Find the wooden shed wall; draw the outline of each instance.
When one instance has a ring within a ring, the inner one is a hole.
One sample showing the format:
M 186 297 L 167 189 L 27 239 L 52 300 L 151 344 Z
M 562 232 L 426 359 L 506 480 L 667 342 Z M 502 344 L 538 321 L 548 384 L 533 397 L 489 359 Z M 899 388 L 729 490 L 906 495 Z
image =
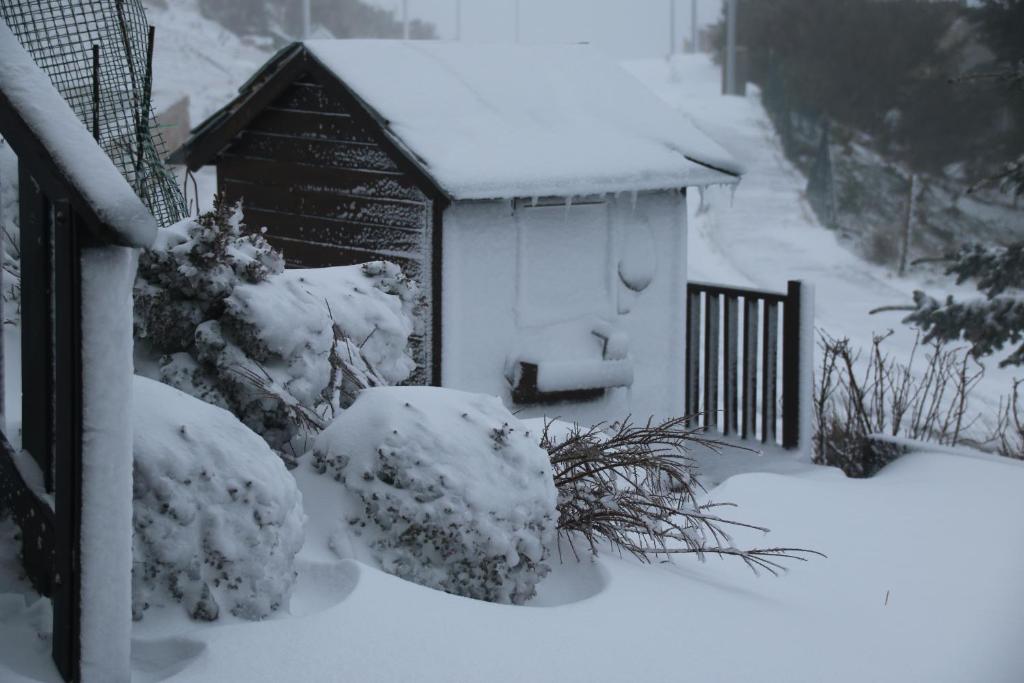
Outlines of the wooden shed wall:
M 418 368 L 410 383 L 429 384 L 432 378 L 432 238 L 434 202 L 418 185 L 371 119 L 341 87 L 303 76 L 257 116 L 217 160 L 219 191 L 232 200 L 243 199 L 247 223 L 253 230 L 266 226 L 268 240 L 283 251 L 289 267 L 324 267 L 385 260 L 399 264 L 407 275 L 416 279 L 427 298 L 423 329 L 411 339 Z

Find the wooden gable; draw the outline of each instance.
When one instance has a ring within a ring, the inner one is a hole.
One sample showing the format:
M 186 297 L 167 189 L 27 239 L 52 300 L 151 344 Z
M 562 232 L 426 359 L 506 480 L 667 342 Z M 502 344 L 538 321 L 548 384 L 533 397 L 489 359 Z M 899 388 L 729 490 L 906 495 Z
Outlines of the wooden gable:
M 398 264 L 406 275 L 418 281 L 425 296 L 424 327 L 410 339 L 418 370 L 409 381 L 420 384 L 440 383 L 440 247 L 441 215 L 449 200 L 424 171 L 416 159 L 387 133 L 385 124 L 339 80 L 306 54 L 300 46 L 272 61 L 233 103 L 207 125 L 196 131 L 183 153 L 192 168 L 213 162 L 218 169 L 218 192 L 230 201 L 242 200 L 249 229 L 265 229 L 265 237 L 283 252 L 289 267 L 326 267 L 385 260 Z

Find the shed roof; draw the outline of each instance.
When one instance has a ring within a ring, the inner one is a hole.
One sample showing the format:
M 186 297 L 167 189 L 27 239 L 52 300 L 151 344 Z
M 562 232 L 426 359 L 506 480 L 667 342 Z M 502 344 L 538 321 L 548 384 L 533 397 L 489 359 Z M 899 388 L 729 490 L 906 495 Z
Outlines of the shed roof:
M 456 199 L 583 195 L 611 192 L 652 190 L 736 182 L 742 169 L 723 148 L 699 131 L 689 119 L 671 108 L 614 62 L 588 45 L 537 46 L 377 40 L 311 40 L 304 43 L 306 57 L 342 82 L 379 121 L 390 138 L 439 188 Z M 243 88 L 238 100 L 196 130 L 196 139 L 207 134 L 244 109 L 239 105 L 279 74 L 288 54 L 281 54 Z M 302 48 L 292 46 L 292 56 Z
M 0 21 L 0 132 L 49 194 L 68 198 L 73 208 L 90 226 L 106 239 L 119 244 L 142 247 L 149 246 L 156 237 L 157 227 L 155 219 L 54 86 L 47 75 L 36 64 L 4 22 Z

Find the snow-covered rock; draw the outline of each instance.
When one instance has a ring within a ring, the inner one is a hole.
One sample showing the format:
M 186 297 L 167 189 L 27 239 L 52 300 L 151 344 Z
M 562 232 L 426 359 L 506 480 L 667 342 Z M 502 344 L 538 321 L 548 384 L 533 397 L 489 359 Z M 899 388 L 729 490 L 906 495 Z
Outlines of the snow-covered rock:
M 134 521 L 133 616 L 140 620 L 148 607 L 180 602 L 194 619 L 215 620 L 223 610 L 245 619 L 261 619 L 286 606 L 296 577 L 294 559 L 303 543 L 304 516 L 301 495 L 291 475 L 267 444 L 229 413 L 158 382 L 136 376 L 134 391 Z
M 370 552 L 384 570 L 411 581 L 459 595 L 496 602 L 521 604 L 534 595 L 536 585 L 550 570 L 545 562 L 556 533 L 556 494 L 548 456 L 525 427 L 494 397 L 426 387 L 392 387 L 368 389 L 315 440 L 312 465 L 322 474 L 334 477 L 344 488 L 339 495 L 349 498 L 348 541 Z

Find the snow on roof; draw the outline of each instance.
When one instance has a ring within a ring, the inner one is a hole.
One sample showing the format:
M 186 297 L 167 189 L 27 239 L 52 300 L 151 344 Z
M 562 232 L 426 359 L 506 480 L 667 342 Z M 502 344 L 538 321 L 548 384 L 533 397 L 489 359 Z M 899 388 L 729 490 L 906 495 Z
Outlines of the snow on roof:
M 55 88 L 47 75 L 36 64 L 4 22 L 0 21 L 0 90 L 52 159 L 67 182 L 73 185 L 101 222 L 113 230 L 123 243 L 134 246 L 149 246 L 155 238 L 157 230 L 155 219 Z M 11 140 L 12 147 L 18 148 L 17 140 Z
M 304 43 L 314 58 L 337 76 L 386 123 L 393 136 L 419 160 L 442 187 L 458 199 L 596 194 L 608 192 L 652 190 L 734 182 L 742 170 L 728 153 L 611 60 L 589 46 L 478 45 L 429 41 L 311 40 Z

